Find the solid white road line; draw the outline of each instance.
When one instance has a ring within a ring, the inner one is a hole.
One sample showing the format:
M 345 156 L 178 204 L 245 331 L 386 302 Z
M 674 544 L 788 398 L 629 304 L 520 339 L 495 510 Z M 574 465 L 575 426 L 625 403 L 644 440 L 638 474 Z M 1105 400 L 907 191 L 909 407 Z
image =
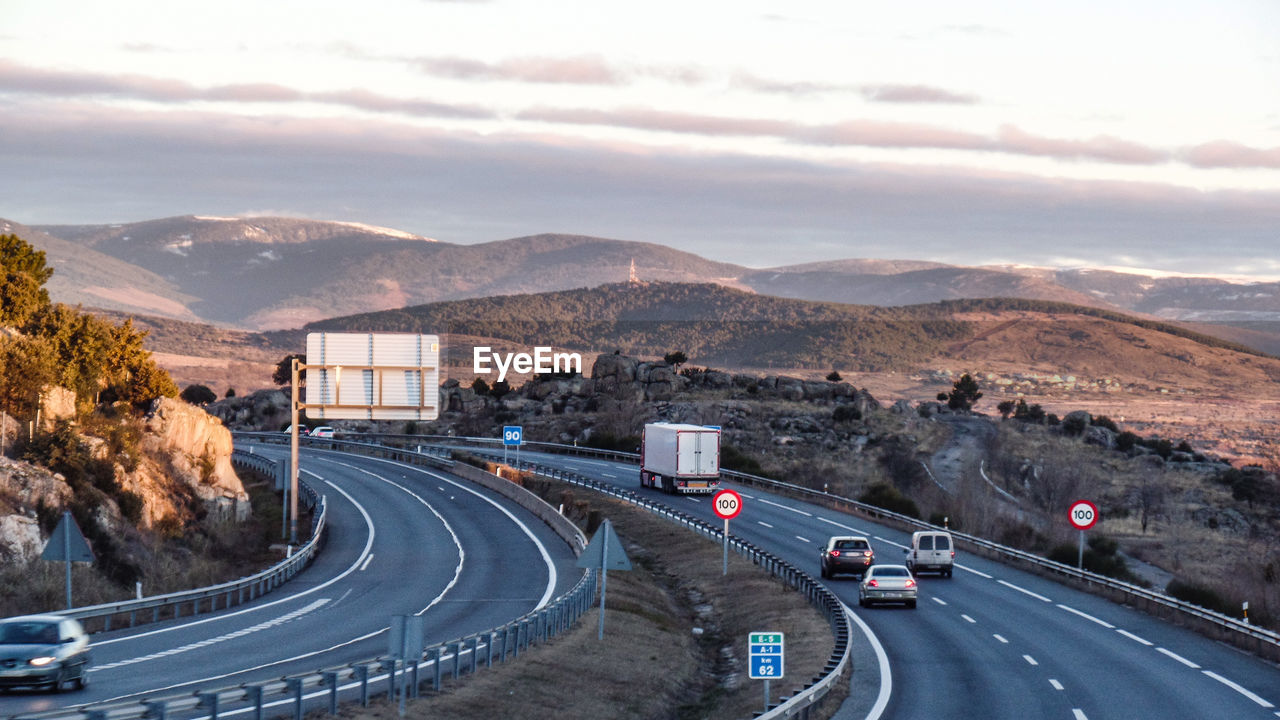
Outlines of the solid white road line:
M 1045 602 L 1052 602 L 1049 598 L 1034 592 L 1018 586 L 1003 580 L 998 580 L 997 582 L 1010 588 L 1017 591 Z
M 1116 629 L 1116 632 L 1120 634 L 1144 645 L 1150 647 L 1154 645 L 1154 643 L 1127 631 L 1122 629 Z
M 818 517 L 817 520 L 842 529 L 861 535 L 865 535 L 870 534 L 866 531 L 855 528 L 824 518 Z
M 1177 654 L 1162 647 L 1157 647 L 1157 651 L 1179 662 L 1192 669 L 1201 669 L 1201 666 Z
M 762 521 L 757 521 L 758 524 L 767 528 L 771 529 L 775 526 L 769 524 Z
M 1090 621 L 1100 625 L 1108 629 L 1115 629 L 1115 626 L 1091 615 L 1062 604 L 1058 604 L 1057 607 Z
M 813 514 L 805 511 L 793 508 L 761 498 L 757 498 L 758 501 L 764 504 L 768 505 L 792 512 L 807 517 L 813 517 Z
M 875 703 L 866 716 L 865 720 L 879 720 L 885 711 L 890 700 L 892 689 L 892 676 L 888 657 L 881 643 L 868 625 L 848 606 L 841 604 L 849 620 L 856 624 L 863 633 L 871 645 L 876 656 L 880 675 L 880 687 Z
M 1088 720 L 1088 719 L 1084 712 L 1077 708 L 1072 710 L 1074 718 L 1074 720 Z
M 976 624 L 976 620 L 966 614 L 962 614 L 961 617 L 966 621 L 972 624 Z
M 749 499 L 755 499 L 755 496 L 751 495 L 748 494 L 744 492 L 738 491 L 740 495 L 744 498 Z
M 226 634 L 177 647 L 171 648 L 147 655 L 95 666 L 93 671 L 107 670 L 176 655 L 245 636 L 286 623 L 320 608 L 329 603 L 329 598 L 319 598 L 308 605 L 276 618 Z
M 1022 657 L 1032 666 L 1037 666 L 1038 663 L 1032 656 L 1024 654 Z
M 1058 680 L 1050 678 L 1049 682 L 1056 690 L 1060 691 L 1064 690 L 1064 687 Z
M 146 632 L 108 640 L 95 641 L 93 645 L 98 647 L 124 641 L 161 634 L 217 621 L 276 606 L 319 591 L 341 580 L 356 571 L 370 553 L 375 536 L 374 524 L 370 515 L 351 495 L 329 481 L 325 481 L 355 506 L 364 519 L 368 532 L 365 546 L 361 553 L 349 567 L 341 573 L 326 581 L 307 590 L 275 600 L 232 612 L 220 614 L 203 619 Z M 300 470 L 320 479 L 319 475 L 306 470 Z
M 1010 642 L 1005 638 L 998 634 L 993 634 L 994 638 L 1003 644 L 1007 644 Z
M 968 572 L 977 575 L 986 579 L 994 579 L 993 576 L 969 567 L 959 564 L 954 564 L 954 567 Z
M 874 536 L 875 540 L 897 547 L 901 549 L 909 549 L 908 546 L 900 544 L 882 537 L 880 536 Z
M 935 597 L 931 597 L 932 600 L 937 603 L 941 605 L 946 606 L 947 604 L 945 601 L 939 598 Z
M 1218 674 L 1208 670 L 1201 670 L 1204 674 L 1214 679 L 1248 698 L 1264 708 L 1273 708 L 1273 704 L 1234 682 Z
M 558 575 L 555 564 L 546 547 L 527 525 L 506 508 L 495 500 L 467 486 L 434 472 L 422 468 L 387 460 L 381 460 L 381 462 L 392 464 L 436 478 L 463 490 L 488 503 L 501 512 L 520 528 L 538 549 L 548 570 L 548 582 L 543 595 L 535 607 L 534 611 L 542 609 L 551 601 L 558 579 Z
M 362 572 L 366 570 L 370 564 L 373 559 L 374 555 L 373 553 L 370 553 L 363 564 L 361 565 L 360 570 Z

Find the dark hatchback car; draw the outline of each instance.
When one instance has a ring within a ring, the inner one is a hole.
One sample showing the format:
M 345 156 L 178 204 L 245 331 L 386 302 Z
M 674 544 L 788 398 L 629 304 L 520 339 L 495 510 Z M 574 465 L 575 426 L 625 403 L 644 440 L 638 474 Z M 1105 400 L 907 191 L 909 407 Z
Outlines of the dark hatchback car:
M 44 687 L 54 692 L 60 691 L 66 683 L 73 682 L 77 689 L 83 689 L 87 685 L 90 660 L 89 641 L 81 625 L 77 620 L 56 615 L 30 615 L 0 620 L 0 688 L 25 687 Z
M 874 563 L 875 555 L 867 538 L 859 536 L 837 536 L 829 539 L 821 554 L 821 577 L 830 578 L 839 573 L 851 573 L 863 576 Z

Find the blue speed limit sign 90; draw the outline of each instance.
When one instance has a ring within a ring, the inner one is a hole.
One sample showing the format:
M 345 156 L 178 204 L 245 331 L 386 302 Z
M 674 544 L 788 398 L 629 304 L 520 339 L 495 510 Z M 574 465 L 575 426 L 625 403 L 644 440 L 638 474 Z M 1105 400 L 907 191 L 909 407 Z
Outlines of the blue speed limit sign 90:
M 504 426 L 503 431 L 503 444 L 506 446 L 518 446 L 522 445 L 522 426 Z

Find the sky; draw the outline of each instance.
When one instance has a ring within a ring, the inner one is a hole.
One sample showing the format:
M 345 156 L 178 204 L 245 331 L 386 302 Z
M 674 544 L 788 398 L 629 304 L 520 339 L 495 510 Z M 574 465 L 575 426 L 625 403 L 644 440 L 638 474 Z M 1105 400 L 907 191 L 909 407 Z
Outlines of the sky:
M 628 3 L 571 0 L 179 1 L 0 0 L 0 217 L 28 225 L 128 222 L 178 215 L 278 215 L 370 223 L 456 243 L 476 243 L 549 231 L 667 244 L 722 261 L 762 267 L 845 258 L 908 258 L 966 264 L 1141 267 L 1176 273 L 1280 277 L 1280 4 L 1272 0 L 941 1 L 898 3 L 734 0 Z

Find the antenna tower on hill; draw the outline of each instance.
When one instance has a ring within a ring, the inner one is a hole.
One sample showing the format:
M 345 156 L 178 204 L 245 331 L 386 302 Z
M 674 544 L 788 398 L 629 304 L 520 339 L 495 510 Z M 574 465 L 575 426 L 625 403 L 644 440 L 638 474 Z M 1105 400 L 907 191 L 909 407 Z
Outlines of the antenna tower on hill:
M 639 284 L 639 280 L 636 272 L 636 268 L 634 258 L 632 258 L 630 262 L 629 279 L 629 284 Z

